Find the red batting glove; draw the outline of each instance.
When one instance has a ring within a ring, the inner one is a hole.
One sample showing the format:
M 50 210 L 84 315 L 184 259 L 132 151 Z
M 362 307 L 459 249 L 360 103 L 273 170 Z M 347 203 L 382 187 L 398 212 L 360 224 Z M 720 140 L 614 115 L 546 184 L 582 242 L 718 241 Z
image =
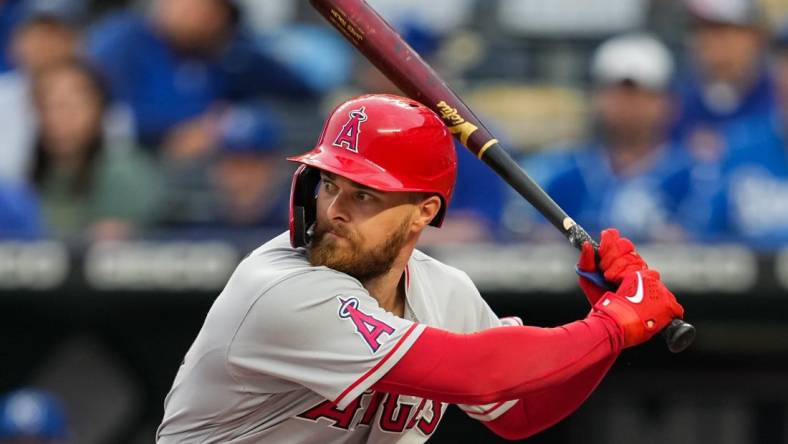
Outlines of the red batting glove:
M 645 342 L 668 325 L 675 318 L 683 318 L 684 309 L 676 300 L 674 296 L 662 283 L 657 272 L 652 270 L 645 270 L 628 274 L 616 292 L 607 292 L 602 299 L 595 304 L 594 309 L 606 314 L 615 320 L 624 333 L 624 347 L 631 347 Z
M 600 266 L 605 280 L 615 286 L 620 285 L 626 275 L 633 272 L 648 269 L 647 264 L 635 250 L 634 244 L 628 238 L 622 238 L 617 229 L 607 229 L 602 231 L 599 248 Z M 593 273 L 597 271 L 597 267 L 593 248 L 589 241 L 583 244 L 577 267 L 580 271 Z M 587 278 L 580 276 L 578 281 L 581 288 L 593 307 L 607 290 L 598 286 Z
M 590 242 L 585 242 L 582 246 L 581 252 L 577 266 L 577 269 L 584 272 L 593 273 L 597 272 L 594 249 Z M 604 295 L 607 290 L 597 286 L 594 282 L 587 278 L 580 275 L 578 278 L 578 282 L 587 299 L 592 306 Z
M 627 275 L 633 272 L 648 269 L 647 264 L 636 251 L 634 245 L 629 239 L 621 237 L 617 229 L 607 229 L 602 231 L 599 249 L 600 259 L 600 266 L 607 281 L 619 286 Z

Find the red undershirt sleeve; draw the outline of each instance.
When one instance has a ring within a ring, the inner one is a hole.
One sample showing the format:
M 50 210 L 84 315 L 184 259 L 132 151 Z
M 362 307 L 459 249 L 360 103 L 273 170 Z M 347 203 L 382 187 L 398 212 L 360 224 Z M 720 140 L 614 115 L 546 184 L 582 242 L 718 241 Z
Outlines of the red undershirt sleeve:
M 503 436 L 522 437 L 527 431 L 531 434 L 550 426 L 573 411 L 597 385 L 620 352 L 623 341 L 621 329 L 611 318 L 602 313 L 592 313 L 585 319 L 554 328 L 522 327 L 501 327 L 470 334 L 457 334 L 434 328 L 427 328 L 399 362 L 373 386 L 376 390 L 420 397 L 457 404 L 485 404 L 520 399 L 516 406 L 487 425 Z
M 615 360 L 617 356 L 610 356 L 580 372 L 566 381 L 562 384 L 529 394 L 522 398 L 507 411 L 492 421 L 482 421 L 488 428 L 500 436 L 509 439 L 524 439 L 550 427 L 569 415 L 581 405 L 598 385 Z

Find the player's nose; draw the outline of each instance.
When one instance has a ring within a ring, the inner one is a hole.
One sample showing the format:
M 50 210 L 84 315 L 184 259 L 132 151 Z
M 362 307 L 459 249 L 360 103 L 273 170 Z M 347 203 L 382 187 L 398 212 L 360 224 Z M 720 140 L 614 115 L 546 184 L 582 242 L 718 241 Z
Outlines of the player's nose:
M 347 204 L 347 198 L 345 197 L 343 192 L 339 192 L 332 196 L 326 211 L 329 220 L 347 222 L 350 220 L 348 207 Z

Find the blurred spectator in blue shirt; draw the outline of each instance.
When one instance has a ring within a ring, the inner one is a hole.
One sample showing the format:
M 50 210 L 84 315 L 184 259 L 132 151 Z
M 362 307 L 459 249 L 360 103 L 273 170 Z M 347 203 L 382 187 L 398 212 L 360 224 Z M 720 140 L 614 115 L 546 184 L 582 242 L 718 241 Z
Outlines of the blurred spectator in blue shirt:
M 22 6 L 25 2 L 22 0 L 5 0 L 0 3 L 0 74 L 10 71 L 13 67 L 10 55 L 10 44 L 12 33 L 22 16 L 21 12 Z
M 669 89 L 675 64 L 669 51 L 661 42 L 646 34 L 631 34 L 616 37 L 603 43 L 594 54 L 592 65 L 594 121 L 596 137 L 568 151 L 549 151 L 526 161 L 524 166 L 566 212 L 591 233 L 597 233 L 605 227 L 617 227 L 628 237 L 639 240 L 672 240 L 684 238 L 685 234 L 674 216 L 680 211 L 688 185 L 688 158 L 667 139 L 673 104 Z M 534 219 L 535 211 L 517 195 L 507 210 L 507 224 L 513 232 L 533 238 L 555 238 L 559 234 L 540 217 Z
M 212 173 L 218 197 L 214 212 L 214 221 L 222 225 L 242 227 L 264 226 L 286 228 L 287 226 L 289 204 L 290 166 L 283 157 L 284 152 L 279 145 L 280 136 L 277 128 L 269 117 L 249 110 L 241 110 L 223 120 L 223 126 L 221 144 Z
M 50 444 L 65 443 L 68 438 L 68 427 L 65 409 L 60 400 L 53 395 L 45 391 L 29 389 L 21 389 L 9 393 L 0 398 L 0 444 Z
M 262 51 L 238 24 L 241 12 L 235 0 L 155 0 L 150 13 L 144 17 L 128 14 L 113 15 L 94 27 L 88 38 L 87 47 L 89 54 L 107 79 L 113 96 L 129 106 L 134 117 L 139 140 L 152 150 L 164 145 L 183 156 L 199 156 L 215 145 L 217 135 L 214 130 L 221 113 L 214 112 L 217 108 L 226 109 L 226 104 L 249 100 L 264 94 L 301 98 L 307 97 L 314 92 L 304 81 Z
M 75 56 L 81 37 L 80 30 L 87 17 L 87 5 L 84 0 L 31 0 L 25 2 L 21 9 L 21 19 L 13 33 L 12 40 L 12 60 L 13 64 L 29 73 L 33 74 L 50 65 Z
M 710 154 L 704 163 L 704 156 L 696 156 L 699 160 L 694 168 L 693 176 L 696 182 L 705 183 L 705 187 L 695 186 L 696 194 L 703 192 L 711 197 L 707 212 L 697 212 L 699 218 L 692 223 L 697 226 L 706 226 L 702 231 L 706 240 L 743 242 L 754 248 L 771 249 L 788 244 L 788 159 L 786 155 L 786 134 L 788 110 L 788 28 L 775 36 L 773 72 L 777 107 L 771 116 L 747 120 L 727 127 L 725 140 L 729 141 L 729 153 L 721 166 L 714 155 L 715 149 L 707 149 Z M 706 143 L 713 146 L 716 140 L 710 137 Z M 697 200 L 708 200 L 708 196 Z
M 686 0 L 691 19 L 691 53 L 694 64 L 692 72 L 682 84 L 682 108 L 676 131 L 693 160 L 692 175 L 692 191 L 686 221 L 688 225 L 696 228 L 696 239 L 708 241 L 738 241 L 757 247 L 769 247 L 788 241 L 788 163 L 781 120 L 779 77 L 774 75 L 767 63 L 767 31 L 756 2 L 749 0 Z
M 43 233 L 39 202 L 34 192 L 26 186 L 12 182 L 0 181 L 0 239 L 8 239 L 29 240 L 39 238 Z
M 774 37 L 772 51 L 773 69 L 777 93 L 778 109 L 777 124 L 784 141 L 788 133 L 788 17 L 785 22 L 779 28 Z
M 712 196 L 708 213 L 704 212 L 699 213 L 704 217 L 692 222 L 699 228 L 697 240 L 706 241 L 741 242 L 758 249 L 769 250 L 788 244 L 788 175 L 784 173 L 776 173 L 771 169 L 759 164 L 750 163 L 741 165 L 726 175 L 719 188 Z
M 261 230 L 277 234 L 288 227 L 289 189 L 292 168 L 285 159 L 286 154 L 280 144 L 281 138 L 280 129 L 273 118 L 258 107 L 237 107 L 231 112 L 225 113 L 218 123 L 218 145 L 207 167 L 205 181 L 191 181 L 192 172 L 188 170 L 171 170 L 169 176 L 167 212 L 163 216 L 163 221 L 167 226 L 180 229 L 176 236 L 195 238 L 219 238 L 231 241 L 241 241 L 252 238 Z
M 778 108 L 774 81 L 765 61 L 767 37 L 760 13 L 753 0 L 685 0 L 690 17 L 690 45 L 691 68 L 679 85 L 680 106 L 675 131 L 676 136 L 695 158 L 703 162 L 720 162 L 723 175 L 742 162 L 755 162 L 766 165 L 779 159 L 782 149 L 775 146 L 776 134 L 773 118 Z
M 87 11 L 83 0 L 29 0 L 24 2 L 14 1 L 3 2 L 0 12 L 0 42 L 8 69 L 0 75 L 0 144 L 3 148 L 3 154 L 0 158 L 0 177 L 12 180 L 23 180 L 30 165 L 35 119 L 30 105 L 29 88 L 29 78 L 49 65 L 74 57 L 79 42 L 80 28 Z

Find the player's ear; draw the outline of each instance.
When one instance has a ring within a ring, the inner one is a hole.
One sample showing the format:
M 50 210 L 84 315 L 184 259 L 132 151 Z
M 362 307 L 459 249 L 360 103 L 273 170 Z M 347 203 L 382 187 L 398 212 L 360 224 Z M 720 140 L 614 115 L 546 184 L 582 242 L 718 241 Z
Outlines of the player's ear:
M 432 195 L 424 196 L 416 203 L 417 213 L 414 223 L 420 228 L 427 226 L 435 218 L 439 212 L 442 204 L 441 200 L 437 195 L 433 194 Z

